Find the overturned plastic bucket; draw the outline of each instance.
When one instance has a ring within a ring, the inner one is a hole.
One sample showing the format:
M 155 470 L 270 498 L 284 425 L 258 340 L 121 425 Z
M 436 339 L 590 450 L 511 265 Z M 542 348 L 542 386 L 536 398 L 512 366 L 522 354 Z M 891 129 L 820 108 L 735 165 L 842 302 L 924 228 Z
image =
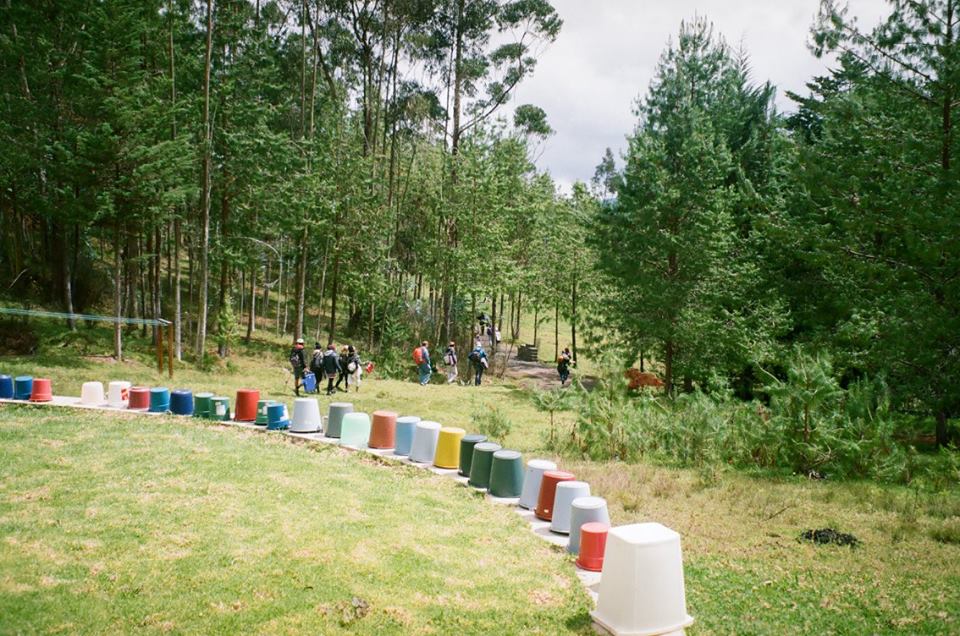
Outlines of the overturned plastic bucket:
M 492 468 L 493 455 L 502 448 L 499 444 L 488 442 L 483 442 L 475 445 L 473 451 L 473 456 L 471 462 L 471 469 L 468 484 L 476 488 L 486 489 L 489 485 L 491 468 Z
M 293 416 L 290 428 L 290 432 L 303 433 L 316 433 L 320 431 L 322 426 L 322 421 L 320 413 L 319 404 L 316 398 L 296 398 L 294 402 Z
M 557 484 L 550 530 L 556 533 L 569 534 L 570 528 L 573 500 L 582 497 L 589 497 L 591 493 L 589 483 L 581 481 L 572 480 L 562 482 Z
M 277 403 L 276 401 L 267 399 L 262 399 L 257 402 L 256 417 L 253 424 L 260 426 L 266 426 L 269 422 L 269 407 Z
M 127 381 L 110 381 L 108 387 L 108 402 L 109 406 L 120 409 L 127 408 L 129 403 L 129 395 L 131 387 L 131 383 Z
M 460 452 L 458 472 L 461 476 L 469 477 L 474 445 L 487 441 L 487 436 L 479 434 L 470 434 L 465 436 L 461 439 L 460 446 Z
M 557 484 L 564 481 L 575 480 L 574 474 L 564 471 L 552 470 L 544 472 L 540 486 L 537 506 L 534 512 L 536 517 L 542 520 L 548 521 L 552 521 Z
M 606 541 L 609 528 L 609 524 L 600 522 L 592 522 L 581 525 L 579 536 L 579 553 L 576 565 L 581 568 L 589 571 L 600 572 L 603 565 Z
M 518 505 L 523 508 L 528 509 L 533 509 L 537 506 L 542 479 L 544 473 L 549 470 L 556 470 L 557 467 L 555 462 L 542 459 L 533 459 L 528 462 L 524 478 L 522 491 Z
M 461 441 L 465 435 L 465 430 L 457 427 L 442 427 L 440 430 L 435 454 L 434 463 L 436 467 L 447 469 L 457 469 L 459 465 L 460 449 L 460 445 Z
M 574 499 L 572 503 L 568 545 L 567 549 L 570 554 L 578 554 L 580 549 L 581 527 L 588 523 L 601 523 L 609 525 L 610 521 L 606 500 L 600 497 L 588 496 Z
M 417 424 L 422 420 L 417 416 L 402 416 L 397 419 L 396 426 L 394 454 L 400 456 L 408 456 L 411 450 Z
M 680 538 L 678 533 L 658 523 L 641 523 L 612 528 L 607 535 L 601 580 L 598 589 L 597 609 L 590 614 L 598 624 L 614 634 L 667 634 L 679 632 L 693 623 L 693 618 L 686 613 L 684 580 Z
M 82 383 L 81 391 L 80 404 L 87 406 L 101 406 L 106 402 L 103 383 L 96 381 Z
M 14 387 L 13 378 L 8 375 L 0 375 L 0 399 L 13 399 L 14 395 Z
M 358 448 L 363 448 L 367 447 L 371 430 L 371 422 L 369 417 L 366 413 L 358 412 L 352 412 L 344 415 L 341 424 L 341 429 L 340 444 L 346 446 Z
M 379 449 L 391 449 L 395 447 L 396 441 L 396 431 L 397 415 L 394 411 L 378 410 L 373 413 L 372 423 L 372 427 L 368 444 L 370 448 Z
M 491 496 L 502 498 L 518 498 L 522 491 L 524 475 L 524 470 L 521 455 L 518 451 L 510 450 L 500 450 L 493 453 L 488 491 Z
M 29 398 L 31 402 L 47 402 L 52 401 L 53 397 L 51 380 L 46 378 L 35 378 L 32 383 L 32 389 Z
M 285 430 L 289 428 L 289 420 L 287 416 L 286 406 L 283 403 L 273 402 L 267 406 L 267 430 Z
M 243 389 L 237 390 L 236 403 L 235 420 L 239 422 L 255 422 L 257 415 L 257 407 L 260 397 L 259 390 Z
M 134 410 L 147 410 L 150 406 L 150 389 L 146 387 L 132 387 L 129 391 L 129 409 Z
M 184 416 L 191 416 L 194 412 L 194 397 L 192 391 L 183 389 L 173 390 L 170 399 L 170 409 L 173 414 Z
M 432 464 L 434 460 L 438 440 L 441 427 L 440 423 L 429 421 L 421 421 L 417 423 L 409 456 L 410 460 L 415 462 Z
M 342 422 L 345 415 L 354 411 L 354 407 L 352 403 L 334 402 L 329 405 L 328 409 L 327 424 L 324 432 L 327 437 L 336 438 L 341 437 Z
M 219 421 L 229 421 L 231 416 L 230 407 L 230 401 L 229 397 L 221 396 L 214 396 L 211 401 L 212 407 L 211 419 Z
M 194 416 L 199 418 L 210 419 L 214 419 L 212 409 L 213 411 L 212 399 L 213 401 L 214 394 L 209 392 L 201 392 L 194 395 Z
M 155 387 L 150 389 L 150 397 L 149 412 L 160 413 L 164 413 L 170 410 L 170 392 L 168 388 L 164 387 Z
M 17 376 L 14 381 L 14 394 L 13 399 L 20 400 L 29 400 L 32 394 L 33 380 L 33 376 Z

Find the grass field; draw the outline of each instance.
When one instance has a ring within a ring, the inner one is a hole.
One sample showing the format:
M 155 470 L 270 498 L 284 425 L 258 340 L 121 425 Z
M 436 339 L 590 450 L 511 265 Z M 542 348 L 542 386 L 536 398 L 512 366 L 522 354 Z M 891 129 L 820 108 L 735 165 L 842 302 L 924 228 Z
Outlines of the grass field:
M 1 407 L 0 572 L 0 632 L 96 631 L 105 624 L 121 630 L 207 632 L 211 631 L 409 633 L 564 633 L 586 629 L 586 600 L 563 558 L 525 532 L 513 513 L 485 504 L 450 482 L 326 450 L 316 453 L 272 438 L 175 419 L 98 419 Z M 960 634 L 960 492 L 856 482 L 812 481 L 799 477 L 560 459 L 609 503 L 615 524 L 656 520 L 682 533 L 689 612 L 698 620 L 689 634 Z M 389 408 L 471 428 L 470 413 L 488 403 L 508 411 L 515 427 L 506 444 L 542 456 L 547 417 L 531 408 L 527 394 L 506 382 L 473 387 L 427 386 L 373 378 L 348 398 L 360 409 Z M 152 386 L 162 382 L 145 353 L 129 362 L 113 363 L 97 357 L 98 347 L 52 341 L 37 357 L 0 359 L 0 373 L 30 372 L 52 376 L 55 392 L 76 395 L 83 380 L 129 378 Z M 213 390 L 232 396 L 237 388 L 252 385 L 271 397 L 292 398 L 282 344 L 262 340 L 210 373 L 180 368 L 171 386 Z M 797 540 L 802 531 L 828 527 L 857 536 L 860 547 L 816 546 Z M 475 568 L 506 549 L 512 564 L 494 579 L 475 579 Z M 354 596 L 369 604 L 369 614 L 360 619 L 350 602 Z M 294 547 L 290 533 L 319 537 L 315 543 Z M 330 541 L 330 524 L 345 530 L 345 545 Z M 405 567 L 427 571 L 427 581 L 397 573 Z M 360 530 L 376 538 L 358 543 Z

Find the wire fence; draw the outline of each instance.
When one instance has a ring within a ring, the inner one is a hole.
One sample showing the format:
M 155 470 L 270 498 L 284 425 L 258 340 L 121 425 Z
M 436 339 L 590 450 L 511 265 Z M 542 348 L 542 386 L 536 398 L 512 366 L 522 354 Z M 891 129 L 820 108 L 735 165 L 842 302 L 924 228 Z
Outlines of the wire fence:
M 30 317 L 80 320 L 126 324 L 157 326 L 169 326 L 172 322 L 162 319 L 157 319 L 135 318 L 112 316 L 68 313 L 0 307 L 0 314 L 23 316 Z

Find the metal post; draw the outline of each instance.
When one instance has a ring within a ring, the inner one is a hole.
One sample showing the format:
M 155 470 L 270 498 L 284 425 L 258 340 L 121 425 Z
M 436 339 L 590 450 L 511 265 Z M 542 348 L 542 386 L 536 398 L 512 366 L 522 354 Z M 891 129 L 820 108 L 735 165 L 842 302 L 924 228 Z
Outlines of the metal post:
M 169 377 L 173 379 L 173 369 L 174 347 L 174 336 L 173 325 L 169 324 L 167 325 L 168 343 L 168 365 Z
M 158 371 L 162 376 L 163 370 L 163 325 L 158 323 L 157 328 L 157 351 Z

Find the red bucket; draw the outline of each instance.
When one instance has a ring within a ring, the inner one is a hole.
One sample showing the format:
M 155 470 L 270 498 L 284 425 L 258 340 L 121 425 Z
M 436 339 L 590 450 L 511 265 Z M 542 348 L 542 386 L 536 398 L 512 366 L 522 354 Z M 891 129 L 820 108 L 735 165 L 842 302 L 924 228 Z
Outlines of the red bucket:
M 44 378 L 35 378 L 33 381 L 30 399 L 31 402 L 47 402 L 52 401 L 53 397 L 52 393 L 51 380 Z
M 257 404 L 260 399 L 260 394 L 258 390 L 242 389 L 237 391 L 236 399 L 235 416 L 235 421 L 254 422 L 257 416 Z
M 132 410 L 145 410 L 149 408 L 150 404 L 150 390 L 146 387 L 138 387 L 129 388 L 129 397 L 128 408 Z
M 372 428 L 368 444 L 369 448 L 384 449 L 395 448 L 396 425 L 397 413 L 383 410 L 378 410 L 373 413 Z
M 585 570 L 598 572 L 602 570 L 606 542 L 609 526 L 600 522 L 589 522 L 581 526 L 580 551 L 576 565 Z
M 540 519 L 548 521 L 552 520 L 552 517 L 557 484 L 563 481 L 570 481 L 576 479 L 572 473 L 556 470 L 558 471 L 546 471 L 543 476 L 539 493 L 538 504 L 535 510 L 535 516 Z

